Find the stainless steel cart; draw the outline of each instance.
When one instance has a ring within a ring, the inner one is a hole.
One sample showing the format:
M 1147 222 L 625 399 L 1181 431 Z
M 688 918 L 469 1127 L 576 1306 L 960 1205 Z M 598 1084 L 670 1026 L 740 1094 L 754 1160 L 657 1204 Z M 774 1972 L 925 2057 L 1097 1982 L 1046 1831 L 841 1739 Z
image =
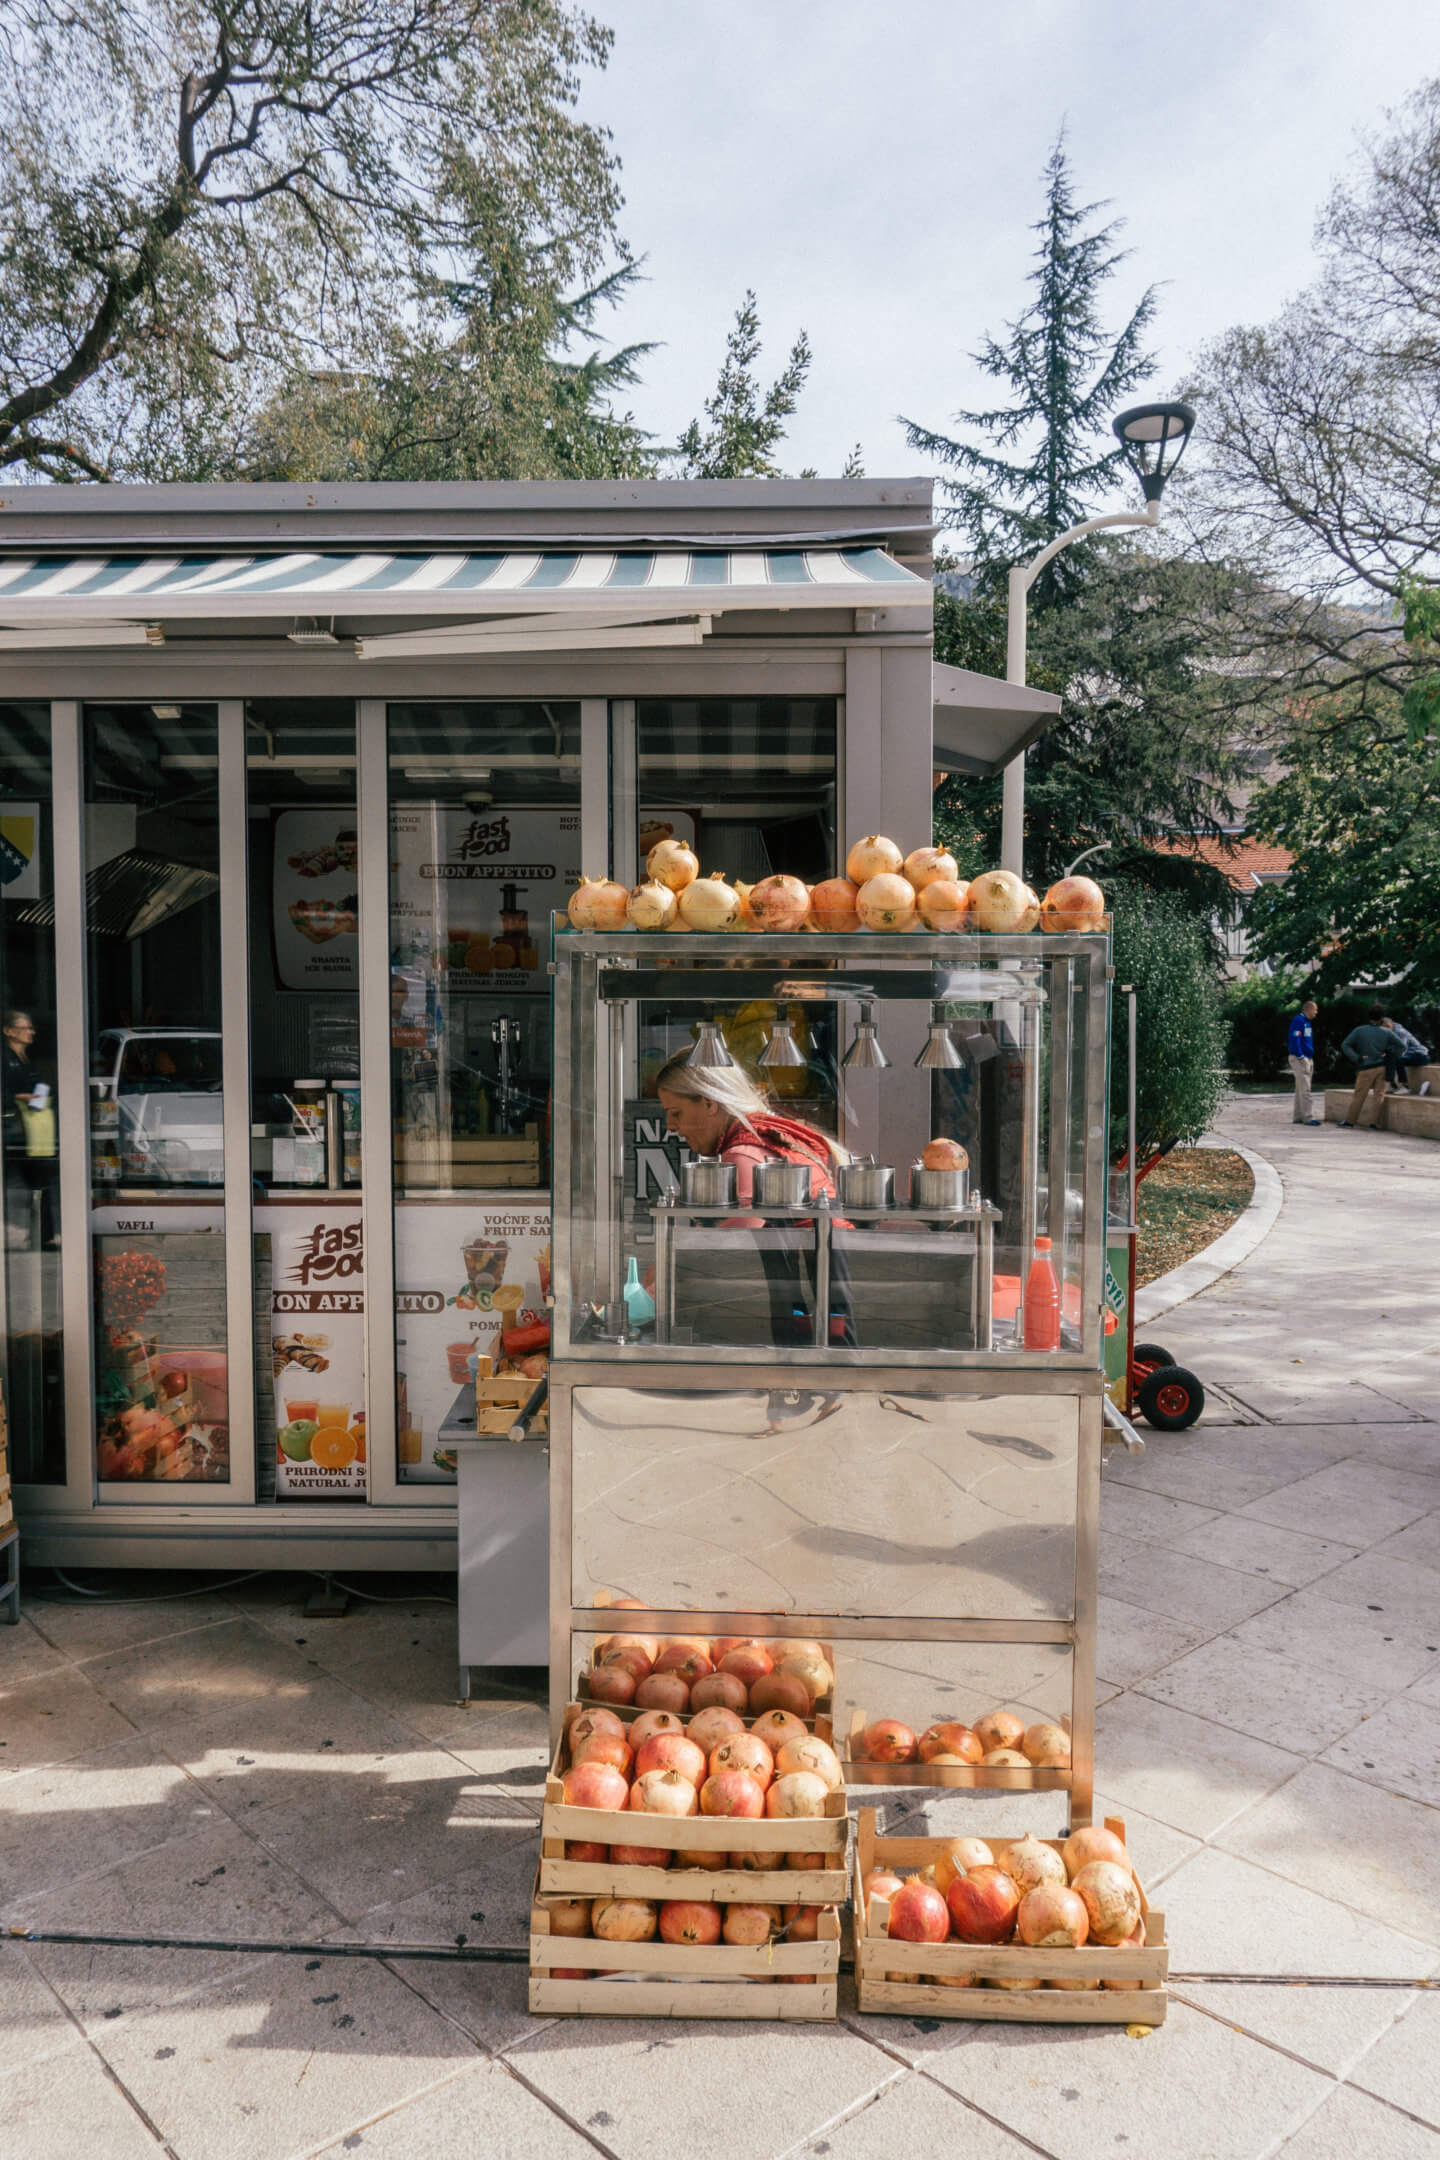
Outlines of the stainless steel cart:
M 850 1782 L 1065 1790 L 1073 1824 L 1092 1813 L 1097 1525 L 1101 1444 L 1108 966 L 1106 936 L 581 934 L 562 930 L 555 937 L 555 1317 L 551 1375 L 551 1684 L 555 1726 L 613 1599 L 640 1600 L 625 1620 L 639 1629 L 821 1638 L 835 1645 L 835 1729 L 889 1714 L 916 1728 L 1001 1707 L 1072 1727 L 1070 1768 L 847 1763 Z M 655 1118 L 654 1071 L 711 1020 L 753 1054 L 757 1018 L 789 1021 L 806 1046 L 805 1100 L 827 1105 L 840 1144 L 899 1166 L 902 1188 L 894 1209 L 699 1207 L 680 1200 L 678 1154 L 657 1189 L 656 1149 L 634 1147 L 637 1117 Z M 902 1170 L 933 1134 L 958 1139 L 969 1153 L 973 1202 L 962 1214 L 908 1207 Z M 1048 1236 L 1062 1297 L 1059 1348 L 1025 1347 L 1022 1290 L 1037 1235 Z M 656 1320 L 632 1333 L 622 1295 L 629 1259 L 654 1272 Z M 862 1007 L 872 1007 L 889 1069 L 858 1068 L 844 1059 Z M 784 1347 L 773 1328 L 777 1271 L 792 1288 Z

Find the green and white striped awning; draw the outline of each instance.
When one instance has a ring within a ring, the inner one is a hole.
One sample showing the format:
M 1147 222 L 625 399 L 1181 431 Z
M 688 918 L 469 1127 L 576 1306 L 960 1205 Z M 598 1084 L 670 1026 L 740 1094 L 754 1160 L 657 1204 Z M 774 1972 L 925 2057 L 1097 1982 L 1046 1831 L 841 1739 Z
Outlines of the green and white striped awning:
M 0 557 L 0 629 L 46 628 L 63 623 L 136 623 L 293 616 L 416 617 L 599 613 L 644 621 L 735 610 L 931 605 L 931 588 L 877 545 L 828 548 L 552 550 L 475 553 L 286 553 L 227 555 Z

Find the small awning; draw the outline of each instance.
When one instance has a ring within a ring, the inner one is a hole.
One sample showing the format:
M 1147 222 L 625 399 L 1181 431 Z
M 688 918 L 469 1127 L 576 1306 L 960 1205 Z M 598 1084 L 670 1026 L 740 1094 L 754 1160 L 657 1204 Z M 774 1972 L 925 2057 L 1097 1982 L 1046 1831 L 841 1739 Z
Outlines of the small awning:
M 937 771 L 983 776 L 996 774 L 1035 741 L 1058 718 L 1063 700 L 1057 695 L 1010 683 L 973 671 L 937 663 L 932 668 L 933 736 L 933 765 Z
M 838 548 L 766 548 L 719 550 L 518 551 L 470 554 L 290 553 L 212 556 L 0 557 L 0 628 L 24 629 L 52 625 L 301 616 L 427 617 L 601 612 L 640 621 L 729 610 L 931 606 L 932 589 L 878 545 Z

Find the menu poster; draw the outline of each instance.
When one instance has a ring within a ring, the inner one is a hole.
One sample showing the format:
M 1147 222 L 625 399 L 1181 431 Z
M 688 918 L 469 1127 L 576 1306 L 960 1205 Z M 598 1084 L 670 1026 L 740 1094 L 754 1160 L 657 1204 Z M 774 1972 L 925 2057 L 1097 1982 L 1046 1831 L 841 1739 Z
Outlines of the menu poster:
M 548 1318 L 551 1218 L 548 1209 L 399 1204 L 395 1212 L 399 1479 L 403 1482 L 451 1481 L 455 1474 L 453 1417 L 458 1408 L 469 1414 L 467 1357 L 474 1351 L 501 1361 L 500 1330 Z
M 284 989 L 353 988 L 358 985 L 358 873 L 355 811 L 342 806 L 329 809 L 281 811 L 275 815 L 273 831 L 273 928 L 278 980 Z
M 400 972 L 443 970 L 454 989 L 541 993 L 548 990 L 547 967 L 550 911 L 564 908 L 579 879 L 580 818 L 578 811 L 486 807 L 476 810 L 421 803 L 395 805 L 391 812 L 391 968 Z
M 363 1220 L 359 1208 L 318 1205 L 279 1209 L 272 1235 L 272 1345 L 277 1446 L 276 1495 L 332 1498 L 363 1494 L 366 1488 L 364 1246 Z

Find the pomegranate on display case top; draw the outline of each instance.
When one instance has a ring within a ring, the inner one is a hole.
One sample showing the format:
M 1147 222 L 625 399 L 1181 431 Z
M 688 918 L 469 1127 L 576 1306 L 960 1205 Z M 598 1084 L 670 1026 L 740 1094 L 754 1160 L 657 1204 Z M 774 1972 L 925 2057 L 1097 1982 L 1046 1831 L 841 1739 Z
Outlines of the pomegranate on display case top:
M 1092 931 L 1103 927 L 1106 908 L 1105 897 L 1099 885 L 1085 876 L 1070 876 L 1051 884 L 1041 903 L 1041 925 L 1047 932 Z
M 918 894 L 937 882 L 954 883 L 958 877 L 958 868 L 954 859 L 947 851 L 933 846 L 916 848 L 903 860 L 903 874 Z
M 926 885 L 919 893 L 918 910 L 926 928 L 938 934 L 956 933 L 973 927 L 968 901 L 969 886 L 967 882 L 956 879 L 942 879 Z
M 632 888 L 627 898 L 627 918 L 632 928 L 642 932 L 664 931 L 670 928 L 677 914 L 677 900 L 675 892 L 669 887 L 654 880 L 646 880 Z
M 857 911 L 863 926 L 873 931 L 900 932 L 914 928 L 917 920 L 915 891 L 906 879 L 896 874 L 881 873 L 868 880 L 860 889 L 857 901 Z
M 1016 932 L 1026 927 L 1025 919 L 1033 904 L 1039 910 L 1030 889 L 1015 873 L 1001 870 L 983 873 L 971 882 L 967 899 L 978 929 L 990 933 Z
M 699 861 L 692 849 L 682 840 L 667 836 L 655 844 L 648 853 L 645 865 L 647 878 L 678 894 L 696 880 L 699 874 Z
M 903 869 L 904 857 L 901 850 L 891 839 L 872 833 L 857 841 L 848 851 L 845 868 L 846 878 L 858 887 L 863 887 L 868 880 L 880 874 L 897 874 Z
M 859 888 L 848 878 L 838 877 L 824 881 L 813 888 L 810 897 L 811 921 L 817 930 L 831 934 L 849 933 L 859 928 L 857 901 Z
M 721 932 L 737 926 L 741 906 L 740 895 L 727 883 L 723 871 L 698 878 L 681 889 L 679 899 L 679 918 L 687 929 L 698 932 Z
M 579 930 L 615 931 L 627 927 L 629 892 L 626 887 L 610 879 L 595 880 L 582 876 L 576 892 L 570 896 L 567 911 L 572 925 Z
M 746 899 L 747 910 L 758 929 L 773 932 L 792 932 L 803 928 L 810 915 L 811 897 L 809 888 L 797 878 L 781 874 L 767 877 L 750 887 Z

